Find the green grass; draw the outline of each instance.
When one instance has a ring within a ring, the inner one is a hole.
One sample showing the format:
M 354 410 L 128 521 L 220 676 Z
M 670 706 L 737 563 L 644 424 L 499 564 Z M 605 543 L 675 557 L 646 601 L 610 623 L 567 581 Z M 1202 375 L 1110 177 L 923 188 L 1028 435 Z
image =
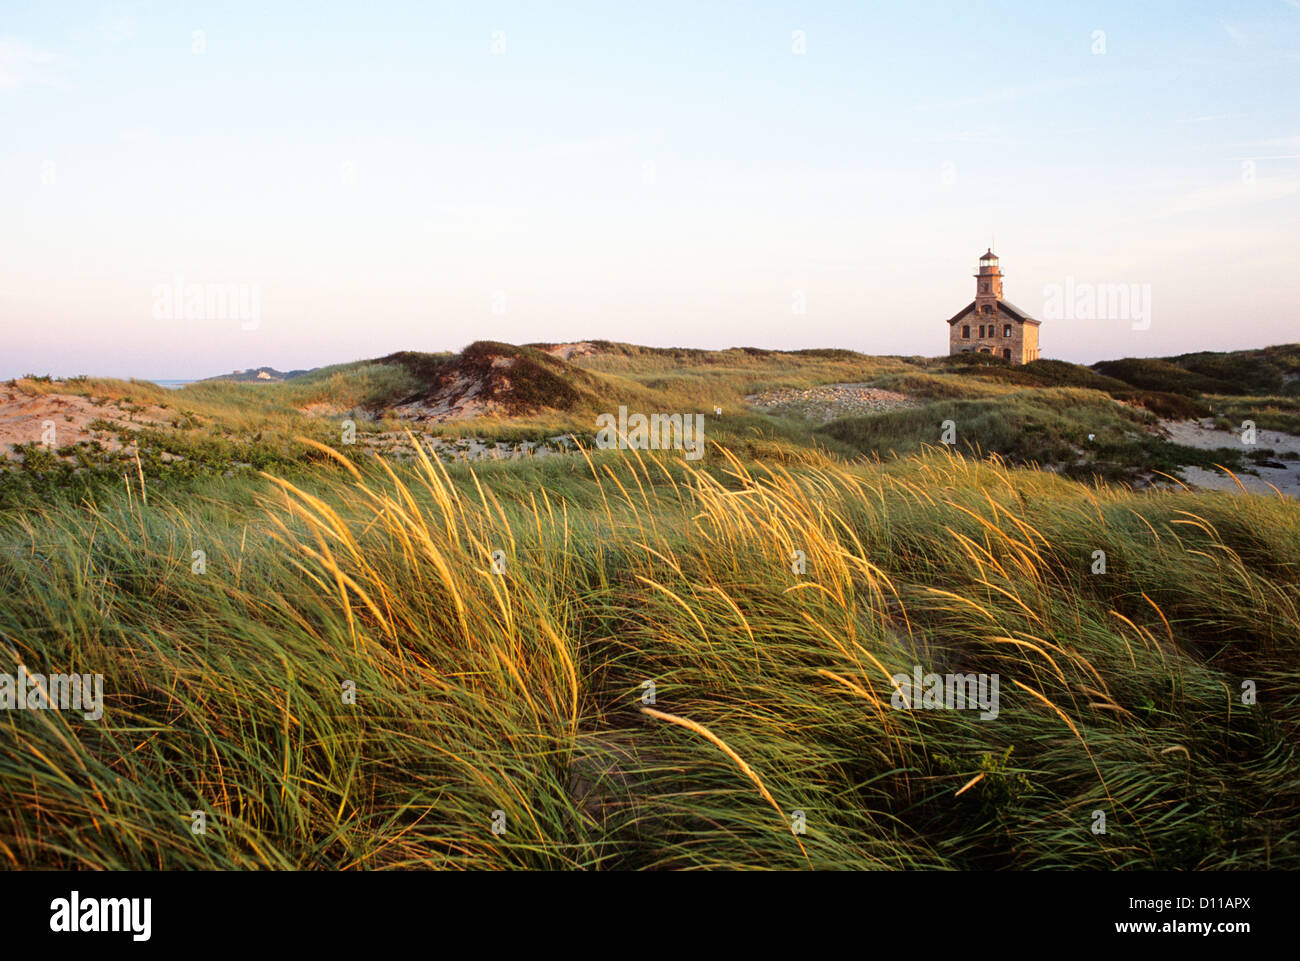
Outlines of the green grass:
M 1244 495 L 1129 492 L 933 451 L 884 464 L 845 466 L 802 447 L 799 464 L 765 467 L 713 449 L 699 470 L 668 454 L 619 453 L 479 467 L 320 463 L 289 484 L 270 476 L 120 484 L 81 503 L 60 496 L 0 523 L 0 670 L 86 671 L 105 675 L 104 720 L 38 710 L 0 712 L 0 862 L 12 867 L 151 868 L 879 868 L 1232 869 L 1300 867 L 1300 763 L 1297 759 L 1300 515 L 1293 501 Z M 964 711 L 893 709 L 889 674 L 923 669 L 999 674 L 1001 711 L 993 722 Z M 208 812 L 207 834 L 189 831 L 193 810 Z M 1106 811 L 1108 833 L 1092 833 L 1093 811 Z M 1257 686 L 1258 704 L 1241 703 L 1243 682 Z M 1107 572 L 1092 574 L 1096 550 L 1106 551 Z M 194 550 L 206 552 L 206 572 L 192 573 Z M 794 811 L 805 814 L 806 834 L 791 833 Z M 356 705 L 343 703 L 343 682 L 355 683 Z M 791 571 L 791 552 L 803 551 L 805 572 Z
M 1098 363 L 1093 368 L 1099 372 L 1143 389 L 1190 395 L 1203 394 L 1286 394 L 1300 397 L 1300 344 L 1286 344 L 1254 350 L 1223 353 L 1203 352 L 1166 358 L 1129 358 Z
M 1072 478 L 1123 481 L 1154 471 L 1176 476 L 1181 466 L 1242 468 L 1242 454 L 1236 450 L 1203 451 L 1174 444 L 1149 432 L 1153 415 L 1113 401 L 1104 393 L 1076 388 L 1014 390 L 971 400 L 958 391 L 953 399 L 937 400 L 925 406 L 869 416 L 840 419 L 817 430 L 817 436 L 873 457 L 912 454 L 944 442 L 944 423 L 951 422 L 954 433 L 951 442 L 956 449 L 973 456 L 997 455 L 1014 464 L 1054 467 Z
M 1241 429 L 1241 424 L 1248 420 L 1253 422 L 1258 429 L 1281 431 L 1300 435 L 1300 398 L 1280 397 L 1223 396 L 1212 398 L 1214 416 L 1219 426 L 1225 429 L 1236 431 Z
M 15 382 L 26 394 L 68 392 L 90 398 L 125 427 L 103 418 L 95 422 L 103 432 L 59 455 L 27 446 L 20 469 L 0 470 L 0 508 L 41 501 L 68 484 L 84 494 L 138 470 L 133 451 L 112 453 L 92 446 L 114 437 L 138 446 L 145 476 L 152 479 L 270 470 L 291 477 L 311 468 L 318 454 L 297 438 L 337 445 L 347 421 L 354 423 L 359 442 L 404 457 L 406 428 L 451 440 L 471 438 L 491 443 L 543 442 L 563 434 L 591 443 L 596 417 L 626 404 L 631 410 L 667 412 L 724 411 L 708 418 L 708 436 L 748 458 L 794 464 L 816 454 L 889 456 L 911 454 L 937 441 L 938 424 L 951 419 L 958 425 L 959 449 L 1047 467 L 1077 479 L 1142 484 L 1161 473 L 1177 476 L 1183 466 L 1250 470 L 1235 450 L 1206 452 L 1171 444 L 1152 433 L 1157 420 L 1214 416 L 1221 427 L 1236 430 L 1247 419 L 1261 429 L 1300 433 L 1300 396 L 1290 390 L 1300 379 L 1300 347 L 1285 345 L 1254 351 L 1106 362 L 1093 368 L 1047 359 L 1016 367 L 996 357 L 974 354 L 935 358 L 872 357 L 834 348 L 788 352 L 738 347 L 722 351 L 647 347 L 596 341 L 598 352 L 563 361 L 538 348 L 477 341 L 458 354 L 401 352 L 381 358 L 321 368 L 281 383 L 202 382 L 171 392 L 152 384 L 81 377 L 61 382 L 40 378 Z M 817 430 L 790 415 L 752 413 L 747 398 L 772 386 L 803 388 L 849 381 L 901 392 L 924 407 L 867 418 L 851 417 Z M 434 424 L 414 424 L 392 416 L 392 405 L 431 399 L 456 379 L 483 381 L 505 412 Z M 153 429 L 130 422 L 148 406 L 162 407 L 168 424 Z M 1273 393 L 1248 393 L 1227 383 L 1267 386 Z

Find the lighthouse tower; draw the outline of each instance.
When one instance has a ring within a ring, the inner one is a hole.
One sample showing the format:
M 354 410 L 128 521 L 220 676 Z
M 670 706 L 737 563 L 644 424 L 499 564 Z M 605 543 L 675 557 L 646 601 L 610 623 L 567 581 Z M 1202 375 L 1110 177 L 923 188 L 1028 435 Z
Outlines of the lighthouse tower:
M 998 258 L 990 249 L 979 259 L 979 272 L 973 276 L 977 279 L 976 300 L 976 313 L 981 314 L 995 314 L 998 303 L 1003 298 L 1003 275 L 1000 269 Z

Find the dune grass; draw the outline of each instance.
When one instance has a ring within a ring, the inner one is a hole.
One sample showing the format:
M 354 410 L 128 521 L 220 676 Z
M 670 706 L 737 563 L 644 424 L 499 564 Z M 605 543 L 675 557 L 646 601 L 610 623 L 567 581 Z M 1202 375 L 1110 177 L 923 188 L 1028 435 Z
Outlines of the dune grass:
M 920 407 L 837 420 L 818 429 L 815 436 L 861 453 L 879 457 L 913 453 L 942 440 L 944 423 L 952 424 L 952 442 L 957 449 L 977 456 L 992 453 L 1018 464 L 1053 467 L 1067 476 L 1122 481 L 1146 471 L 1176 477 L 1183 465 L 1236 470 L 1246 469 L 1241 449 L 1198 450 L 1173 443 L 1150 432 L 1155 415 L 1118 402 L 1097 390 L 1074 388 L 1011 389 L 994 397 L 960 390 Z M 962 386 L 964 381 L 954 378 L 932 378 Z
M 333 456 L 304 477 L 195 481 L 181 493 L 134 483 L 81 504 L 60 500 L 0 522 L 0 669 L 103 673 L 106 713 L 98 723 L 64 711 L 0 711 L 0 862 L 12 867 L 157 868 L 1279 868 L 1300 866 L 1300 764 L 1297 760 L 1300 510 L 1283 498 L 1095 489 L 1054 476 L 929 450 L 890 464 L 845 465 L 807 450 L 790 467 L 746 462 L 715 446 L 701 468 L 668 455 L 617 451 L 521 464 L 388 464 Z M 965 710 L 896 710 L 890 675 L 923 670 L 999 674 L 1002 700 L 996 720 Z M 192 833 L 192 812 L 206 812 L 206 834 Z M 1258 690 L 1258 703 L 1242 704 L 1244 682 Z

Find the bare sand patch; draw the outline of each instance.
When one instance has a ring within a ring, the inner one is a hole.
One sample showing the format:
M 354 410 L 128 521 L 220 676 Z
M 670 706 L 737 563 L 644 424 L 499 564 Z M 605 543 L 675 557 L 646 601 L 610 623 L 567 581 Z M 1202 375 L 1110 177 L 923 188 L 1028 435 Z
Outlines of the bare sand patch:
M 505 415 L 507 406 L 491 395 L 490 385 L 485 379 L 458 370 L 451 380 L 425 399 L 392 406 L 391 411 L 395 416 L 422 421 L 442 422 L 474 418 L 489 415 Z M 508 390 L 510 383 L 508 377 L 501 376 L 496 389 Z M 497 364 L 494 360 L 493 367 L 509 368 L 510 364 Z
M 1211 451 L 1227 447 L 1245 454 L 1269 448 L 1280 455 L 1292 453 L 1300 457 L 1300 436 L 1272 430 L 1257 430 L 1254 446 L 1243 443 L 1241 432 L 1220 430 L 1215 427 L 1213 419 L 1207 418 L 1202 420 L 1160 421 L 1161 433 L 1174 443 L 1197 449 Z M 1276 490 L 1289 496 L 1300 498 L 1300 459 L 1276 457 L 1263 464 L 1252 462 L 1251 467 L 1259 474 L 1236 473 L 1241 486 L 1230 477 L 1204 468 L 1189 466 L 1182 468 L 1187 484 L 1205 489 L 1239 492 L 1243 486 L 1249 492 L 1272 494 Z
M 568 361 L 576 357 L 586 356 L 597 353 L 596 347 L 589 342 L 576 342 L 572 343 L 557 344 L 544 350 L 544 352 L 563 360 Z
M 127 447 L 118 438 L 117 433 L 126 428 L 160 427 L 169 425 L 176 413 L 158 406 L 121 405 L 115 401 L 95 403 L 88 397 L 73 394 L 53 393 L 28 394 L 17 388 L 0 388 L 0 460 L 20 460 L 14 449 L 18 445 L 43 442 L 47 427 L 53 426 L 55 448 L 97 439 L 106 450 L 116 451 Z M 114 424 L 113 430 L 92 431 L 88 425 L 99 420 Z

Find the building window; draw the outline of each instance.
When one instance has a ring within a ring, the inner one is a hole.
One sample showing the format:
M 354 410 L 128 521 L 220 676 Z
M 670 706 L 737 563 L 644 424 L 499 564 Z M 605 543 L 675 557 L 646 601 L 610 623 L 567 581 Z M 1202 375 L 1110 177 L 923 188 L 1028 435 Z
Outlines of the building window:
M 1012 335 L 1012 328 L 1010 324 L 1005 324 L 1003 328 L 1003 334 L 1004 338 L 1010 338 Z
M 970 339 L 970 325 L 963 325 L 962 332 L 962 339 Z
M 984 339 L 985 333 L 985 325 L 979 325 L 979 337 Z
M 1011 350 L 1008 348 L 1003 348 L 1003 355 L 1005 359 L 1010 360 L 1011 358 Z

